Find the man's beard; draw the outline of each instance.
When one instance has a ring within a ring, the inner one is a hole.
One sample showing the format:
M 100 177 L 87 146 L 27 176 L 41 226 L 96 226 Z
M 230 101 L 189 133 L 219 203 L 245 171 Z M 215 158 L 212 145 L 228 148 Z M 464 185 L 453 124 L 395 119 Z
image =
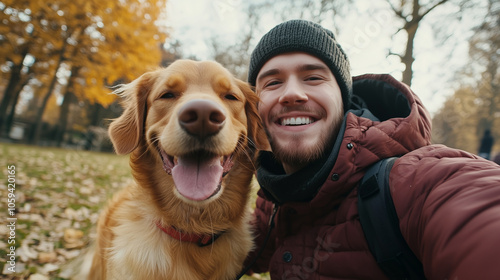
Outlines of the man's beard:
M 325 156 L 325 154 L 330 152 L 335 142 L 341 123 L 341 119 L 336 123 L 332 123 L 328 129 L 323 130 L 319 139 L 314 145 L 307 147 L 301 147 L 302 142 L 299 136 L 291 141 L 295 145 L 290 145 L 293 147 L 288 147 L 281 145 L 275 141 L 266 129 L 271 148 L 275 158 L 283 164 L 294 166 L 305 166 Z

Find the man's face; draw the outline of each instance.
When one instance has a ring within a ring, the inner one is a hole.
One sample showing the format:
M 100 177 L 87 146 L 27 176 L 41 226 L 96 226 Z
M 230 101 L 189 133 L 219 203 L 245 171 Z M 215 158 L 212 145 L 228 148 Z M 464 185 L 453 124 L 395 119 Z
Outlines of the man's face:
M 282 162 L 286 172 L 291 173 L 300 169 L 309 163 L 321 157 L 325 151 L 333 145 L 343 118 L 343 107 L 341 91 L 333 74 L 326 64 L 319 59 L 306 53 L 296 52 L 275 56 L 264 64 L 257 77 L 256 90 L 261 99 L 258 108 L 271 144 L 272 151 L 278 159 Z

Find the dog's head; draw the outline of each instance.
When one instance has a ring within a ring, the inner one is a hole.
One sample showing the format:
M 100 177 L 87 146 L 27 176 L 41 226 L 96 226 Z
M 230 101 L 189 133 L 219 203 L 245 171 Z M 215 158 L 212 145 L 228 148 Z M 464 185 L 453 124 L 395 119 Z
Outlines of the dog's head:
M 231 168 L 236 157 L 248 156 L 249 148 L 267 149 L 268 144 L 256 107 L 258 97 L 246 83 L 235 78 L 218 63 L 209 61 L 199 62 L 187 60 L 178 60 L 166 68 L 145 74 L 120 89 L 125 99 L 125 112 L 111 123 L 109 130 L 111 139 L 117 154 L 128 154 L 141 147 L 140 154 L 146 151 L 154 153 L 165 172 L 172 175 L 176 186 L 177 193 L 181 198 L 193 201 L 202 201 L 217 196 L 222 178 Z

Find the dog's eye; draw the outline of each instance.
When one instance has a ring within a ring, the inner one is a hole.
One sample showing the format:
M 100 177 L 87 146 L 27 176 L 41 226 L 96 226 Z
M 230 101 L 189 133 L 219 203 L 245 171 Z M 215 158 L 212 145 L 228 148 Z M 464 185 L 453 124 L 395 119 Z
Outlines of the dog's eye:
M 238 100 L 236 96 L 230 93 L 228 94 L 226 94 L 225 97 L 227 100 Z
M 171 92 L 167 92 L 163 94 L 160 97 L 160 99 L 166 99 L 175 98 L 175 94 Z

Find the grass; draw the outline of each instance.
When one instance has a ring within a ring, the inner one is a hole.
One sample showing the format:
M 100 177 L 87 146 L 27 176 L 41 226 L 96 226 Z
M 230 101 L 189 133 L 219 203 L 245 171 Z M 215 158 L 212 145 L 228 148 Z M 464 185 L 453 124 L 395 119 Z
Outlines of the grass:
M 65 263 L 82 253 L 83 247 L 71 248 L 64 239 L 65 230 L 69 228 L 83 232 L 82 244 L 88 244 L 92 240 L 99 211 L 114 192 L 133 181 L 131 174 L 127 156 L 118 156 L 113 154 L 52 148 L 0 143 L 0 195 L 1 203 L 0 220 L 5 221 L 9 218 L 6 205 L 8 193 L 8 166 L 15 166 L 16 223 L 15 239 L 16 253 L 16 273 L 7 275 L 0 273 L 0 279 L 28 279 L 32 274 L 42 275 L 49 279 L 63 279 L 58 275 Z M 8 244 L 9 231 L 3 224 L 0 228 L 0 272 L 5 272 L 10 244 Z M 56 256 L 49 261 L 42 260 L 41 255 L 55 251 Z M 268 276 L 261 275 L 254 277 L 246 277 L 241 279 L 269 279 Z

